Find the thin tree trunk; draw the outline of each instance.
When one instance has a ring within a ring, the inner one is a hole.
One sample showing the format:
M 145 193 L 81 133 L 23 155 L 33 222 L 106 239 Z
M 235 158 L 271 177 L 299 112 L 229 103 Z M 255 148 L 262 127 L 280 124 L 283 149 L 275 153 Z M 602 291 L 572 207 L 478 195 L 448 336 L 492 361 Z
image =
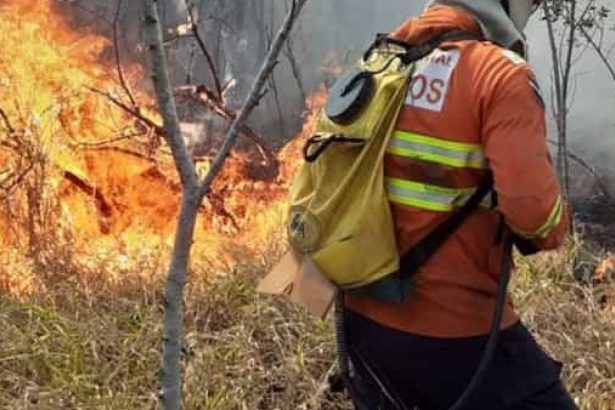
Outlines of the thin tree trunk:
M 144 12 L 144 31 L 145 41 L 150 53 L 152 78 L 160 111 L 164 121 L 164 129 L 167 141 L 172 151 L 175 164 L 183 186 L 196 187 L 198 183 L 198 176 L 189 155 L 185 142 L 182 137 L 176 105 L 171 86 L 167 61 L 163 44 L 162 25 L 158 15 L 157 0 L 142 0 Z
M 565 138 L 565 133 L 564 128 L 566 103 L 563 99 L 562 80 L 562 74 L 560 70 L 560 57 L 556 43 L 554 29 L 549 9 L 548 2 L 544 2 L 543 7 L 546 17 L 547 28 L 553 68 L 553 79 L 555 91 L 555 102 L 553 108 L 555 117 L 557 132 L 557 170 L 560 178 L 563 178 L 564 172 L 563 158 L 565 155 L 565 148 L 564 144 Z
M 164 340 L 161 383 L 161 401 L 163 410 L 180 410 L 182 394 L 181 361 L 183 310 L 183 290 L 186 283 L 192 244 L 198 210 L 204 196 L 209 190 L 235 143 L 240 130 L 250 114 L 260 101 L 263 87 L 276 65 L 278 57 L 298 15 L 307 0 L 294 0 L 292 8 L 277 34 L 257 76 L 254 81 L 242 108 L 232 124 L 216 157 L 204 180 L 200 182 L 180 130 L 177 110 L 170 82 L 166 58 L 163 46 L 162 29 L 157 10 L 157 0 L 142 0 L 144 15 L 144 36 L 150 54 L 152 77 L 160 111 L 164 121 L 165 137 L 172 151 L 174 160 L 182 183 L 182 199 L 171 262 L 169 267 L 165 291 Z
M 178 114 L 170 83 L 166 57 L 163 47 L 162 26 L 159 20 L 156 0 L 143 0 L 145 40 L 150 52 L 152 78 L 159 106 L 164 122 L 165 137 L 171 149 L 183 188 L 181 207 L 170 266 L 168 271 L 164 299 L 165 310 L 164 317 L 164 349 L 162 361 L 161 399 L 163 410 L 179 410 L 181 406 L 181 353 L 183 317 L 182 313 L 183 291 L 187 278 L 189 259 L 198 209 L 202 199 L 198 192 L 198 177 L 180 130 Z
M 569 194 L 569 174 L 568 151 L 568 142 L 567 138 L 568 124 L 568 104 L 571 78 L 573 50 L 575 43 L 575 36 L 577 24 L 576 17 L 578 2 L 577 0 L 569 0 L 570 10 L 568 25 L 569 23 L 569 32 L 566 57 L 564 69 L 564 74 L 562 92 L 563 92 L 561 112 L 562 110 L 562 121 L 563 153 L 563 177 L 564 193 L 567 198 Z
M 202 197 L 195 188 L 183 191 L 180 213 L 176 231 L 171 263 L 168 271 L 164 297 L 164 305 L 165 309 L 164 318 L 164 349 L 162 363 L 162 392 L 161 397 L 163 409 L 168 410 L 179 410 L 181 406 L 182 387 L 181 366 L 181 357 L 183 325 L 183 292 L 186 282 L 190 255 L 198 211 L 202 201 Z

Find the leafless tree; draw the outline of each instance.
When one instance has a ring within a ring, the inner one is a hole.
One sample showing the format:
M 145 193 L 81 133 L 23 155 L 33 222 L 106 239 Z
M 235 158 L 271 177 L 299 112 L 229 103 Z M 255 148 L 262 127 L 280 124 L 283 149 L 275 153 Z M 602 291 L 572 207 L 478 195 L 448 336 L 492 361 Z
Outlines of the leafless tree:
M 149 51 L 153 82 L 160 111 L 164 121 L 164 136 L 171 149 L 182 186 L 182 199 L 171 262 L 169 267 L 165 291 L 164 348 L 162 363 L 162 380 L 161 401 L 164 410 L 179 410 L 181 406 L 181 371 L 180 360 L 182 340 L 182 311 L 183 291 L 187 278 L 190 252 L 193 239 L 196 218 L 200 205 L 236 142 L 240 129 L 263 95 L 263 89 L 277 62 L 278 57 L 289 34 L 300 12 L 307 0 L 293 0 L 292 7 L 274 39 L 239 113 L 228 130 L 223 143 L 206 176 L 200 180 L 181 134 L 178 113 L 170 81 L 162 34 L 156 0 L 142 0 L 144 12 L 144 37 Z
M 593 49 L 602 60 L 615 80 L 615 72 L 604 51 L 602 41 L 604 30 L 604 21 L 608 17 L 610 10 L 598 0 L 548 0 L 543 3 L 544 20 L 546 21 L 552 64 L 552 109 L 554 114 L 557 132 L 557 170 L 562 180 L 565 195 L 569 196 L 569 159 L 568 135 L 569 115 L 573 99 L 575 80 L 573 73 L 573 66 L 588 49 Z

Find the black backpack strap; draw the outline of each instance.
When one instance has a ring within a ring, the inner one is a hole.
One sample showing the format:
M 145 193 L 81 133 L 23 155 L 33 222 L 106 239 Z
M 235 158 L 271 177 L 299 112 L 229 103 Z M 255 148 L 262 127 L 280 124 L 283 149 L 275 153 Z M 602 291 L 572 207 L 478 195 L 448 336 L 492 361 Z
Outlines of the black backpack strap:
M 426 42 L 419 44 L 414 44 L 401 40 L 389 37 L 388 34 L 381 33 L 377 34 L 376 39 L 366 51 L 363 57 L 365 62 L 368 58 L 372 51 L 384 45 L 391 45 L 405 49 L 405 54 L 401 56 L 402 61 L 407 64 L 417 61 L 427 56 L 443 43 L 449 41 L 480 40 L 484 40 L 480 34 L 461 30 L 451 30 Z
M 483 200 L 492 189 L 493 185 L 493 178 L 490 171 L 484 182 L 480 185 L 472 196 L 446 220 L 435 228 L 401 257 L 398 271 L 365 286 L 347 289 L 346 292 L 359 296 L 396 304 L 403 303 L 414 290 L 415 286 L 413 279 L 418 272 L 431 256 L 436 253 L 443 243 L 449 238 L 480 205 Z
M 409 280 L 413 278 L 419 270 L 427 261 L 456 230 L 460 227 L 470 214 L 474 212 L 480 205 L 483 200 L 493 188 L 493 177 L 490 171 L 485 180 L 468 200 L 447 219 L 433 230 L 417 244 L 404 254 L 400 261 L 399 273 L 402 280 Z

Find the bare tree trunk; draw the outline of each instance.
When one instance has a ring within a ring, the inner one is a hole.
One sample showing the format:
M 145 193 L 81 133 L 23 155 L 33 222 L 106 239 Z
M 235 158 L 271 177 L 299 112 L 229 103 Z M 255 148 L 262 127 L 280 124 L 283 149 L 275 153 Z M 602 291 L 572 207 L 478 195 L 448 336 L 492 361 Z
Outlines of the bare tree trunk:
M 551 19 L 548 2 L 544 2 L 543 6 L 546 17 L 547 28 L 552 60 L 553 74 L 553 83 L 555 94 L 554 100 L 552 104 L 552 109 L 554 112 L 556 122 L 557 134 L 557 171 L 561 178 L 563 174 L 562 153 L 564 152 L 563 147 L 563 136 L 561 131 L 562 115 L 561 106 L 562 108 L 562 84 L 560 68 L 560 57 L 556 43 L 553 22 Z
M 575 34 L 577 26 L 576 12 L 578 4 L 577 0 L 569 0 L 568 5 L 563 5 L 560 7 L 569 7 L 568 13 L 564 15 L 565 25 L 569 31 L 565 34 L 562 34 L 562 43 L 566 45 L 566 52 L 563 56 L 563 51 L 556 45 L 555 32 L 549 2 L 544 2 L 543 5 L 546 18 L 549 41 L 552 58 L 555 94 L 553 107 L 556 123 L 558 140 L 557 149 L 557 170 L 562 182 L 564 196 L 569 197 L 569 176 L 567 128 L 568 123 L 569 103 L 569 95 L 571 80 L 571 76 L 573 61 L 573 51 L 575 43 Z
M 562 112 L 562 120 L 560 124 L 563 127 L 561 132 L 563 137 L 562 144 L 564 192 L 565 196 L 569 197 L 569 172 L 568 149 L 568 116 L 569 108 L 568 103 L 571 80 L 572 64 L 573 51 L 575 44 L 575 36 L 577 25 L 577 12 L 578 0 L 569 0 L 570 13 L 568 21 L 570 30 L 568 38 L 567 51 L 564 68 L 563 91 L 562 105 L 560 108 Z
M 157 0 L 142 0 L 144 15 L 144 37 L 150 53 L 152 77 L 159 107 L 163 117 L 165 137 L 172 151 L 174 160 L 182 183 L 182 199 L 171 262 L 169 267 L 165 291 L 164 340 L 161 383 L 161 401 L 163 410 L 180 410 L 182 393 L 181 372 L 181 357 L 183 313 L 183 290 L 186 283 L 192 244 L 198 210 L 203 198 L 207 193 L 234 145 L 241 128 L 262 97 L 262 89 L 277 63 L 278 57 L 300 11 L 308 0 L 294 0 L 293 5 L 282 26 L 279 30 L 255 79 L 241 110 L 234 120 L 212 165 L 203 181 L 199 181 L 195 168 L 181 134 L 177 109 L 170 82 L 166 58 L 163 46 L 162 29 L 157 10 Z
M 181 133 L 175 100 L 172 94 L 166 57 L 163 47 L 162 30 L 158 15 L 156 0 L 143 0 L 145 40 L 150 52 L 152 77 L 160 110 L 164 120 L 164 129 L 167 142 L 171 148 L 175 163 L 180 176 L 183 190 L 180 215 L 177 227 L 171 263 L 168 272 L 165 290 L 164 339 L 164 349 L 162 363 L 162 388 L 161 395 L 162 405 L 165 410 L 179 410 L 181 406 L 181 367 L 180 363 L 183 319 L 182 315 L 183 291 L 186 282 L 191 246 L 198 209 L 202 199 L 197 192 L 198 177 Z

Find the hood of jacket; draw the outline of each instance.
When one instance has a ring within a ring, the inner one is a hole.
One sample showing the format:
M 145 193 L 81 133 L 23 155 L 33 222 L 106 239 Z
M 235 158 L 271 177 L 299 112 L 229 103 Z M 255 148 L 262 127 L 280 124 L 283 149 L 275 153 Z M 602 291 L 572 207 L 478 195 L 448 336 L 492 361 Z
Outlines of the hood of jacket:
M 410 43 L 419 44 L 428 41 L 445 33 L 455 30 L 460 30 L 481 35 L 481 29 L 479 25 L 468 12 L 458 8 L 438 5 L 433 5 L 427 9 L 417 17 L 409 19 L 405 22 L 392 33 L 392 36 Z
M 428 10 L 435 5 L 439 5 L 457 7 L 467 11 L 471 14 L 480 27 L 485 39 L 493 42 L 509 49 L 518 49 L 515 51 L 522 51 L 525 46 L 525 40 L 524 36 L 515 25 L 508 15 L 501 3 L 501 0 L 431 0 L 428 6 Z

